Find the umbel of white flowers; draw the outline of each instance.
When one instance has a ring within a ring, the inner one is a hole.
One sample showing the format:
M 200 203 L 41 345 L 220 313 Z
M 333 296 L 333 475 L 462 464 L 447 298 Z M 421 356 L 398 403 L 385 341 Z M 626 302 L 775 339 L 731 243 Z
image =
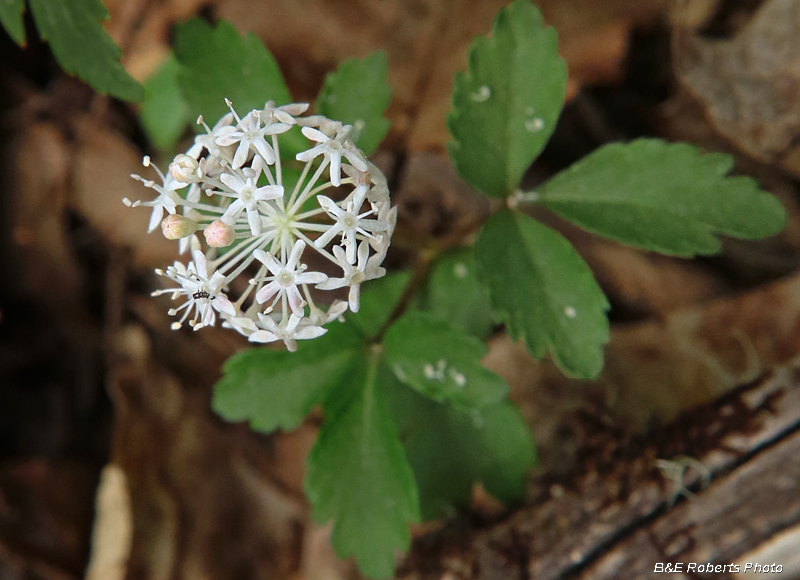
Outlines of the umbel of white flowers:
M 156 291 L 152 295 L 168 294 L 182 303 L 168 312 L 179 319 L 171 325 L 176 330 L 186 323 L 194 329 L 215 325 L 219 314 L 223 326 L 233 328 L 254 342 L 265 343 L 282 340 L 289 350 L 296 350 L 296 340 L 316 338 L 326 332 L 324 325 L 350 311 L 358 312 L 360 283 L 385 275 L 383 263 L 396 221 L 396 208 L 391 207 L 386 178 L 350 140 L 352 127 L 319 115 L 302 117 L 309 105 L 301 103 L 277 106 L 271 101 L 241 118 L 226 99 L 230 111 L 212 129 L 199 117 L 206 132 L 197 136 L 190 150 L 175 157 L 166 176 L 155 167 L 162 184 L 133 175 L 158 194 L 153 201 L 122 200 L 130 207 L 151 206 L 150 232 L 160 225 L 166 238 L 179 241 L 181 254 L 190 251 L 191 261 L 155 271 L 178 286 Z M 282 170 L 279 137 L 291 129 L 297 124 L 312 147 L 295 155 L 299 163 L 292 173 Z M 313 302 L 312 290 L 333 290 L 349 286 L 348 301 L 335 300 L 325 309 Z M 309 250 L 332 262 L 338 277 L 308 270 L 306 263 Z M 144 157 L 143 166 L 150 167 L 149 157 Z M 234 299 L 233 287 L 240 295 Z M 204 241 L 197 235 L 202 230 Z

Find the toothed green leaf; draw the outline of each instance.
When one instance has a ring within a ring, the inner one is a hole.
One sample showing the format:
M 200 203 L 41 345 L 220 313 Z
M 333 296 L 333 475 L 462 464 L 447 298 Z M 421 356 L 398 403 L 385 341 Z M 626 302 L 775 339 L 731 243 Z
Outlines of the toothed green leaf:
M 590 231 L 631 245 L 672 255 L 686 256 L 717 253 L 720 249 L 719 234 L 748 239 L 755 239 L 776 234 L 786 225 L 786 213 L 777 198 L 761 190 L 751 177 L 727 176 L 733 167 L 733 159 L 727 155 L 716 153 L 703 154 L 699 148 L 683 143 L 672 144 L 656 139 L 641 139 L 625 144 L 616 143 L 605 146 L 551 179 L 538 190 L 541 201 L 553 211 Z
M 603 360 L 603 345 L 608 341 L 609 329 L 606 313 L 609 305 L 588 267 L 568 241 L 555 231 L 516 210 L 504 210 L 493 215 L 481 229 L 476 244 L 479 279 L 486 285 L 494 311 L 506 324 L 512 337 L 523 340 L 532 356 L 540 360 L 549 350 L 557 364 L 568 375 L 580 378 L 592 378 L 601 371 Z
M 567 73 L 565 61 L 558 56 L 557 35 L 554 29 L 545 27 L 539 10 L 527 0 L 518 0 L 498 13 L 490 37 L 476 37 L 469 50 L 467 71 L 457 76 L 452 96 L 452 107 L 447 119 L 448 128 L 453 138 L 448 148 L 454 165 L 461 176 L 486 195 L 500 197 L 512 194 L 518 187 L 523 174 L 542 149 L 553 131 L 564 102 Z

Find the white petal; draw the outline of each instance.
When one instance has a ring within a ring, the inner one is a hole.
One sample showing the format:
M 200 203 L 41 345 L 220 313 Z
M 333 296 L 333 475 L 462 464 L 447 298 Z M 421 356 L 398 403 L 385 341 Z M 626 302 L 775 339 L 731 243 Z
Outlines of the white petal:
M 280 284 L 275 281 L 273 281 L 268 284 L 259 290 L 256 296 L 256 300 L 259 304 L 263 304 L 273 298 L 280 289 L 281 288 Z
M 299 329 L 295 334 L 295 339 L 311 339 L 316 338 L 326 333 L 328 330 L 319 326 L 309 326 Z
M 341 232 L 341 228 L 338 224 L 334 224 L 325 232 L 318 238 L 314 242 L 314 247 L 321 248 L 327 245 L 337 234 Z
M 224 184 L 237 193 L 241 192 L 241 191 L 245 186 L 245 182 L 240 179 L 236 174 L 226 172 L 221 174 L 220 179 Z
M 310 149 L 296 154 L 296 159 L 303 162 L 307 162 L 324 153 L 327 151 L 327 147 L 324 145 L 318 145 Z
M 158 204 L 153 206 L 153 210 L 151 216 L 148 228 L 148 233 L 153 231 L 158 228 L 161 222 L 163 216 L 164 210 L 162 205 Z
M 321 143 L 326 143 L 330 140 L 325 134 L 318 130 L 310 127 L 303 127 L 302 132 L 306 137 L 314 141 Z
M 209 280 L 208 285 L 210 290 L 215 293 L 220 289 L 225 278 L 223 274 L 217 271 L 212 276 Z
M 353 212 L 358 213 L 363 203 L 369 188 L 365 185 L 361 185 L 354 191 L 353 200 Z
M 291 251 L 291 253 L 286 265 L 286 269 L 290 271 L 294 271 L 305 248 L 306 244 L 302 239 L 298 239 L 295 243 Z
M 365 172 L 367 171 L 368 167 L 365 161 L 355 152 L 345 149 L 344 154 L 345 157 L 354 167 L 360 171 Z
M 275 163 L 276 159 L 274 151 L 270 145 L 262 137 L 254 140 L 253 144 L 260 155 L 265 160 L 267 164 L 271 165 Z
M 319 272 L 304 272 L 295 276 L 295 280 L 297 284 L 316 284 L 321 283 L 328 279 L 327 275 L 323 273 Z
M 302 317 L 304 315 L 303 300 L 302 296 L 296 285 L 293 285 L 286 288 L 289 305 L 294 315 Z
M 358 252 L 358 270 L 363 271 L 366 266 L 369 254 L 369 245 L 366 241 L 362 241 L 359 245 Z
M 369 232 L 383 232 L 389 230 L 389 224 L 386 222 L 381 220 L 367 219 L 360 219 L 358 223 L 358 227 Z
M 282 269 L 282 265 L 277 261 L 273 255 L 261 249 L 258 249 L 254 251 L 253 255 L 266 266 L 273 275 L 277 276 Z
M 205 280 L 208 278 L 207 271 L 207 263 L 206 258 L 202 251 L 198 250 L 194 250 L 193 254 L 195 266 L 197 268 L 197 272 L 200 277 Z
M 236 310 L 232 303 L 225 297 L 219 294 L 211 303 L 211 304 L 215 310 L 228 314 L 231 316 L 235 316 Z
M 228 225 L 233 226 L 235 223 L 239 215 L 244 207 L 244 203 L 240 199 L 236 199 L 228 207 L 221 218 L 221 220 Z
M 254 208 L 247 210 L 248 223 L 250 227 L 251 233 L 254 236 L 258 236 L 261 232 L 261 220 L 259 212 Z
M 243 138 L 240 142 L 233 159 L 232 163 L 232 167 L 235 169 L 239 168 L 246 162 L 249 155 L 250 149 L 250 145 L 249 140 Z
M 348 280 L 344 278 L 328 278 L 326 281 L 321 283 L 316 286 L 316 288 L 324 290 L 331 290 L 340 288 L 348 285 Z
M 338 206 L 334 201 L 326 196 L 322 195 L 318 195 L 317 198 L 319 204 L 326 212 L 330 214 L 335 218 L 340 217 L 346 212 Z
M 224 127 L 225 131 L 220 130 L 220 135 L 219 133 L 213 141 L 218 145 L 225 146 L 229 146 L 234 144 L 240 141 L 243 136 L 243 133 L 239 131 L 236 131 L 234 127 Z
M 353 285 L 350 287 L 349 296 L 348 298 L 349 302 L 350 310 L 355 313 L 359 310 L 359 285 Z
M 341 155 L 333 151 L 330 155 L 330 178 L 333 185 L 337 187 L 341 185 Z
M 267 185 L 255 189 L 253 196 L 255 199 L 264 201 L 281 198 L 284 194 L 284 187 L 277 185 Z
M 291 128 L 294 123 L 293 119 L 288 123 L 282 122 L 272 123 L 265 127 L 265 134 L 271 135 L 275 134 L 279 134 L 287 132 Z
M 250 335 L 248 339 L 251 342 L 267 343 L 272 342 L 278 340 L 278 336 L 266 330 L 258 330 Z

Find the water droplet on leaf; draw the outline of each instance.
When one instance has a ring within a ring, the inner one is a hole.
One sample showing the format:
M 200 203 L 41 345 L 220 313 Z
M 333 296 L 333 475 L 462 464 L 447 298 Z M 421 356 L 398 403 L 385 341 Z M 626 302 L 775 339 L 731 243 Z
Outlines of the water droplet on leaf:
M 542 118 L 536 117 L 536 118 L 525 121 L 525 127 L 527 131 L 532 132 L 537 132 L 544 128 L 545 124 Z
M 573 307 L 569 306 L 568 306 L 564 308 L 564 314 L 569 318 L 575 318 L 577 314 L 577 312 Z
M 489 99 L 491 95 L 491 90 L 489 86 L 483 84 L 477 92 L 472 94 L 471 98 L 474 102 L 481 103 Z
M 463 262 L 459 262 L 454 265 L 454 273 L 457 278 L 465 278 L 468 274 L 468 270 L 466 265 Z

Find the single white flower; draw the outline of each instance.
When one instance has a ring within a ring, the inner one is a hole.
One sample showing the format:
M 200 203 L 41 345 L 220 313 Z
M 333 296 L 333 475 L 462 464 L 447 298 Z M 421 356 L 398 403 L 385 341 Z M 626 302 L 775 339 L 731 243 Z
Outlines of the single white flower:
M 217 160 L 227 157 L 224 153 L 223 149 L 216 143 L 216 138 L 232 129 L 231 124 L 234 120 L 233 113 L 226 113 L 215 125 L 213 129 L 208 126 L 203 119 L 202 115 L 198 117 L 196 123 L 203 126 L 206 130 L 205 134 L 196 135 L 193 146 L 185 153 L 189 156 L 199 160 L 204 150 L 208 151 L 211 161 L 211 166 L 218 166 Z M 212 172 L 208 166 L 205 171 Z
M 258 202 L 276 199 L 283 196 L 284 190 L 282 186 L 276 185 L 269 185 L 261 187 L 256 187 L 256 178 L 248 177 L 244 180 L 234 173 L 222 174 L 219 180 L 236 193 L 236 198 L 227 208 L 221 219 L 229 225 L 234 225 L 241 212 L 246 211 L 249 226 L 253 236 L 260 235 L 262 226 L 261 218 L 257 208 Z M 224 195 L 232 196 L 222 193 Z
M 288 319 L 283 321 L 279 324 L 275 322 L 273 318 L 268 315 L 259 313 L 259 321 L 258 325 L 261 329 L 249 335 L 249 341 L 253 342 L 266 343 L 282 340 L 291 353 L 297 350 L 296 340 L 312 339 L 320 336 L 326 333 L 327 329 L 312 325 L 308 325 L 299 327 L 302 318 L 293 314 Z
M 142 182 L 145 186 L 154 190 L 159 194 L 155 200 L 149 201 L 141 201 L 131 202 L 128 198 L 124 198 L 123 202 L 130 207 L 144 206 L 153 208 L 148 228 L 148 234 L 158 228 L 162 220 L 165 211 L 170 214 L 176 213 L 177 205 L 183 201 L 175 191 L 187 185 L 179 182 L 170 175 L 165 176 L 158 168 L 153 165 L 155 169 L 162 181 L 162 185 L 157 184 L 151 180 L 147 180 L 136 174 L 130 175 L 135 179 Z M 148 168 L 151 165 L 149 156 L 145 156 L 143 160 L 143 165 Z
M 283 133 L 291 129 L 291 124 L 283 123 L 271 123 L 261 127 L 261 118 L 258 111 L 254 110 L 241 119 L 234 113 L 238 122 L 238 129 L 228 130 L 216 138 L 217 145 L 229 146 L 239 143 L 233 158 L 232 167 L 237 170 L 247 161 L 251 150 L 257 153 L 270 165 L 274 164 L 276 160 L 275 153 L 271 145 L 267 142 L 265 136 Z M 230 101 L 225 102 L 231 107 Z
M 307 162 L 322 154 L 330 164 L 330 175 L 331 183 L 337 187 L 341 185 L 341 161 L 343 156 L 357 169 L 361 171 L 367 171 L 367 164 L 356 148 L 348 146 L 347 138 L 352 127 L 348 125 L 339 130 L 335 137 L 330 137 L 321 131 L 310 127 L 303 127 L 302 132 L 305 136 L 319 144 L 306 151 L 296 154 L 296 160 Z
M 293 246 L 291 253 L 285 265 L 278 261 L 270 254 L 259 249 L 254 251 L 255 258 L 264 264 L 273 275 L 263 279 L 271 281 L 256 293 L 256 300 L 260 305 L 275 297 L 273 304 L 284 295 L 286 296 L 292 313 L 297 316 L 303 316 L 305 302 L 297 286 L 304 284 L 317 284 L 325 281 L 328 276 L 319 272 L 304 272 L 305 266 L 298 264 L 306 245 L 304 241 L 298 239 Z
M 326 246 L 337 234 L 341 234 L 343 242 L 347 250 L 347 258 L 350 263 L 355 262 L 356 244 L 356 234 L 360 234 L 368 238 L 375 238 L 374 234 L 387 231 L 389 227 L 388 222 L 372 219 L 365 219 L 365 217 L 374 213 L 372 209 L 359 214 L 360 209 L 367 193 L 368 187 L 364 185 L 356 189 L 352 198 L 347 203 L 345 210 L 328 197 L 321 195 L 316 196 L 320 206 L 337 222 L 314 241 L 314 245 L 319 248 Z
M 338 246 L 333 246 L 333 252 L 339 265 L 344 270 L 344 276 L 340 278 L 330 278 L 326 281 L 317 285 L 317 289 L 330 290 L 340 288 L 346 286 L 350 286 L 348 301 L 351 312 L 358 312 L 360 305 L 360 285 L 365 279 L 365 272 L 368 263 L 369 249 L 369 245 L 367 241 L 362 241 L 358 248 L 358 260 L 356 265 L 351 264 L 344 251 Z
M 173 329 L 179 329 L 194 310 L 194 317 L 187 323 L 196 330 L 205 326 L 214 326 L 216 319 L 214 310 L 235 317 L 236 311 L 233 305 L 221 291 L 224 281 L 224 276 L 217 271 L 209 278 L 207 268 L 207 263 L 205 255 L 198 250 L 194 252 L 194 261 L 187 267 L 178 261 L 165 272 L 156 271 L 178 283 L 181 287 L 161 290 L 153 292 L 154 296 L 171 293 L 173 300 L 185 295 L 186 301 L 180 307 L 170 310 L 169 314 L 173 316 L 184 309 L 183 315 L 180 320 L 172 324 Z

